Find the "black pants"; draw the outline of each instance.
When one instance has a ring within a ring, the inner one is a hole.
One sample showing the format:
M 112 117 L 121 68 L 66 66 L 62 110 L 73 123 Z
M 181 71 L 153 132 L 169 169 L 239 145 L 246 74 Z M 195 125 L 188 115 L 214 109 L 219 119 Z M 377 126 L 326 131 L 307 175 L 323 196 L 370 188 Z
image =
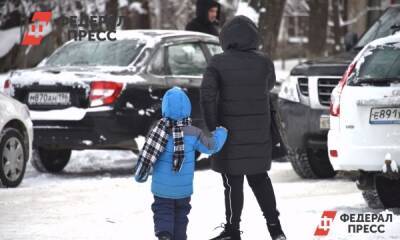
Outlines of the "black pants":
M 247 180 L 254 194 L 266 220 L 268 224 L 279 224 L 279 213 L 276 207 L 276 201 L 272 184 L 267 172 L 263 173 L 254 175 L 246 175 Z M 240 220 L 243 207 L 243 187 L 244 175 L 236 175 L 222 174 L 223 182 L 225 189 L 225 200 L 226 218 L 227 224 L 231 224 L 233 228 L 239 229 Z

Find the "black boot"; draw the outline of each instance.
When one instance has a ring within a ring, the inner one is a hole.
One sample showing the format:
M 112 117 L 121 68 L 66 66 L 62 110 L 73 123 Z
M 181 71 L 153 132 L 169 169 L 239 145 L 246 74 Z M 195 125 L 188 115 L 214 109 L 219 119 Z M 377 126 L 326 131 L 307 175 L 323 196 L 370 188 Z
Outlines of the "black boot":
M 280 223 L 279 222 L 275 224 L 267 224 L 268 229 L 272 240 L 286 240 L 286 237 L 282 230 Z
M 172 237 L 170 233 L 168 232 L 162 232 L 157 235 L 158 239 L 159 240 L 172 240 Z
M 216 237 L 209 240 L 241 240 L 240 234 L 241 236 L 241 231 L 238 229 L 233 227 L 233 226 L 226 224 L 222 225 L 221 227 L 225 229 Z

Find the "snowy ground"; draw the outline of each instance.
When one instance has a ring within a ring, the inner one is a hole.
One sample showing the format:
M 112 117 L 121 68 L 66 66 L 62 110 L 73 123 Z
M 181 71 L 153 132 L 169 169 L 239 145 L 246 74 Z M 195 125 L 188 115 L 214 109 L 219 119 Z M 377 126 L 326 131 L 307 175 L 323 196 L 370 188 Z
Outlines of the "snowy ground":
M 7 240 L 83 239 L 103 240 L 116 239 L 122 240 L 126 239 L 145 240 L 153 239 L 152 213 L 150 207 L 152 196 L 150 192 L 150 182 L 139 184 L 133 181 L 132 170 L 137 156 L 127 151 L 85 151 L 74 152 L 70 163 L 61 175 L 38 174 L 29 164 L 25 179 L 17 189 L 0 189 L 0 239 Z M 296 176 L 289 163 L 274 163 L 270 173 L 276 192 L 282 223 L 289 239 L 302 240 L 313 239 L 313 234 L 324 210 L 336 210 L 340 213 L 363 213 L 369 211 L 354 183 L 347 179 L 341 178 L 330 180 L 303 180 Z M 193 209 L 189 216 L 190 220 L 188 231 L 189 240 L 205 240 L 219 232 L 213 229 L 224 221 L 223 193 L 222 180 L 218 174 L 210 170 L 196 171 L 195 182 L 195 193 L 192 198 Z M 242 219 L 243 240 L 268 239 L 265 224 L 255 199 L 247 185 L 245 185 L 245 203 Z M 346 228 L 337 218 L 328 237 L 320 239 L 400 239 L 400 216 L 395 216 L 395 222 L 385 225 L 386 233 L 365 235 L 355 234 L 346 234 Z

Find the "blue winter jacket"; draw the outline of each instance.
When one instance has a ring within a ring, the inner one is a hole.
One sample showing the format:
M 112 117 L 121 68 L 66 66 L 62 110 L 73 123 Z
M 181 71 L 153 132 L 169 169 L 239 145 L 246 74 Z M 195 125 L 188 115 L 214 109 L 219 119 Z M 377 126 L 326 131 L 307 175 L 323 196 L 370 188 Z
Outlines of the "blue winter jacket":
M 222 147 L 227 137 L 227 131 L 223 128 L 217 128 L 209 138 L 199 128 L 192 126 L 183 127 L 184 135 L 184 159 L 181 170 L 177 172 L 172 171 L 173 151 L 173 138 L 171 133 L 168 137 L 168 142 L 164 152 L 160 156 L 155 163 L 152 176 L 152 193 L 159 197 L 177 199 L 189 197 L 193 192 L 193 181 L 195 165 L 195 150 L 207 154 L 213 154 L 219 151 Z M 162 115 L 173 120 L 180 120 L 190 116 L 191 112 L 191 104 L 189 99 L 185 93 L 181 88 L 175 87 L 166 92 L 163 98 L 162 105 Z

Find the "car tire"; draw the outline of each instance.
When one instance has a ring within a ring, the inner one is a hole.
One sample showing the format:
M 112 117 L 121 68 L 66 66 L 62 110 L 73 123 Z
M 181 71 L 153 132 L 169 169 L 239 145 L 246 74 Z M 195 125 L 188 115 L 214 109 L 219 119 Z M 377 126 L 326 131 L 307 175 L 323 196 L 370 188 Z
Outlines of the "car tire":
M 17 187 L 21 183 L 25 173 L 26 168 L 26 164 L 28 157 L 28 150 L 24 144 L 24 140 L 23 136 L 20 131 L 14 128 L 5 128 L 0 134 L 0 186 L 5 187 Z
M 31 161 L 32 165 L 37 171 L 47 173 L 58 173 L 62 171 L 66 166 L 70 160 L 71 152 L 73 152 L 69 149 L 55 150 L 45 149 L 39 148 L 33 152 L 32 160 Z
M 377 194 L 382 203 L 384 208 L 400 208 L 400 179 L 392 179 L 382 176 L 376 176 L 375 179 L 375 186 Z
M 368 206 L 369 207 L 373 209 L 380 209 L 384 208 L 384 206 L 376 190 L 375 189 L 373 190 L 364 190 L 362 191 L 362 195 L 364 199 Z
M 313 179 L 330 178 L 335 177 L 336 173 L 330 163 L 326 152 L 324 157 L 324 150 L 300 149 L 292 150 L 294 149 L 288 149 L 288 159 L 291 163 L 294 170 L 301 178 L 308 179 Z

